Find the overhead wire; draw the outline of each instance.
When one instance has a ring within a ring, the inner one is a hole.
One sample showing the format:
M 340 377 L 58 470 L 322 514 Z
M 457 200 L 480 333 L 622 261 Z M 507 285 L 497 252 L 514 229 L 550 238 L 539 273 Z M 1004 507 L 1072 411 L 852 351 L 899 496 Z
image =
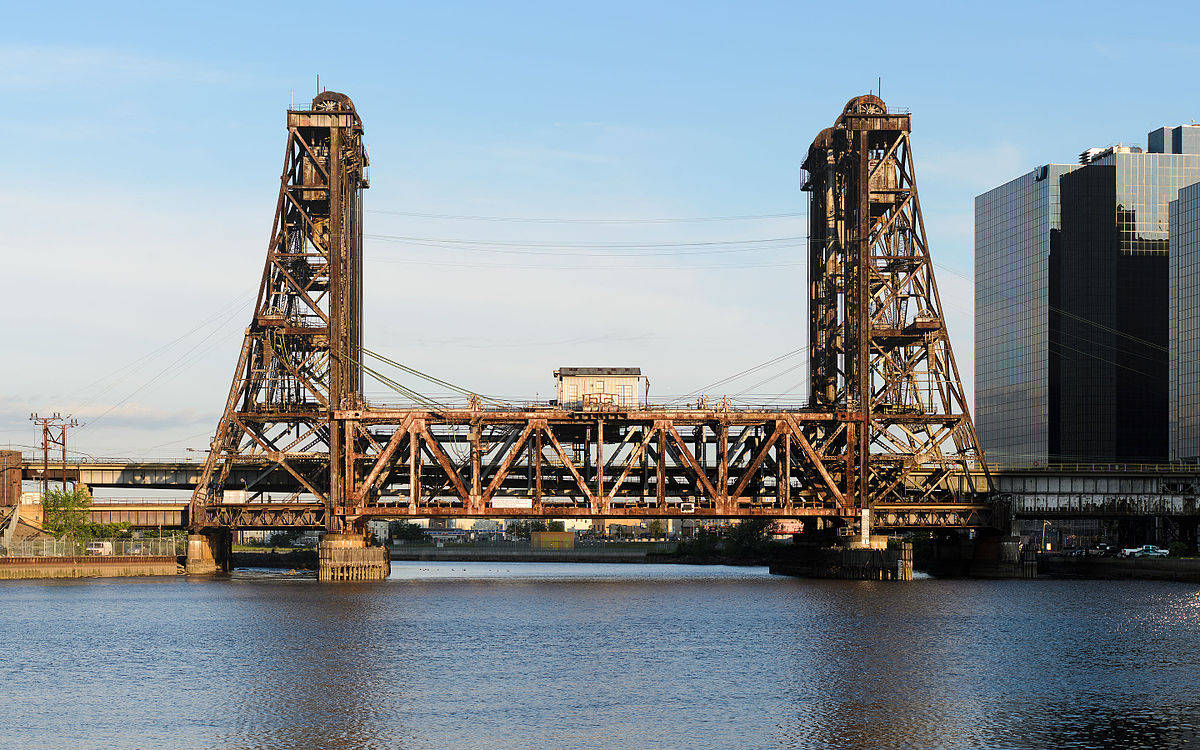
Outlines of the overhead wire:
M 645 224 L 690 223 L 757 220 L 792 218 L 802 217 L 805 213 L 793 212 L 766 214 L 722 216 L 627 218 L 575 218 L 499 216 L 446 214 L 398 211 L 379 209 L 367 209 L 368 213 L 440 220 L 526 223 L 573 224 Z
M 733 395 L 733 397 L 740 397 L 754 392 L 763 385 L 785 375 L 808 365 L 808 358 L 806 355 L 801 362 L 791 367 L 787 368 L 756 383 Z
M 806 241 L 807 237 L 801 235 L 733 240 L 709 240 L 684 242 L 544 242 L 483 239 L 434 238 L 399 235 L 362 233 L 360 237 L 375 239 L 391 240 L 414 244 L 428 244 L 434 246 L 465 247 L 498 247 L 568 249 L 631 249 L 683 248 L 750 245 L 751 246 L 774 243 Z
M 92 387 L 122 373 L 132 370 L 139 365 L 164 352 L 198 331 L 215 322 L 222 325 L 229 320 L 239 307 L 253 292 L 243 292 L 230 300 L 219 308 L 217 312 L 211 315 L 194 327 L 168 342 L 80 388 L 81 393 Z M 86 401 L 79 403 L 68 411 L 74 413 L 81 411 L 92 405 L 101 397 L 109 392 L 129 376 L 125 375 L 116 379 L 110 384 L 94 394 Z
M 174 370 L 174 374 L 167 378 L 167 382 L 182 372 L 181 365 L 191 357 L 191 362 L 199 357 L 192 357 L 200 348 L 214 336 L 222 331 L 222 326 L 216 326 L 213 330 L 190 349 L 175 359 L 124 397 L 107 408 L 104 412 L 80 425 L 79 430 L 84 430 L 95 425 L 121 406 L 169 373 Z M 202 356 L 241 331 L 230 332 L 226 331 L 226 335 L 198 355 Z M 235 309 L 226 314 L 221 323 L 241 311 Z
M 805 351 L 807 347 L 801 347 L 785 353 L 752 367 L 708 384 L 672 399 L 667 403 L 673 403 L 705 392 L 711 389 L 738 379 L 747 375 L 761 370 L 783 360 Z
M 581 245 L 546 243 L 485 243 L 465 245 L 420 241 L 385 235 L 363 234 L 362 238 L 419 247 L 469 252 L 520 255 L 595 258 L 685 257 L 699 255 L 712 255 L 794 249 L 803 247 L 785 238 L 766 240 L 746 247 L 744 242 L 716 243 L 675 243 L 656 245 L 614 243 L 606 245 Z M 712 249 L 665 251 L 655 249 L 661 247 L 699 247 L 708 246 Z M 635 250 L 639 252 L 591 252 L 591 250 L 614 250 L 618 249 Z M 588 250 L 588 252 L 568 252 L 564 250 Z
M 791 267 L 805 265 L 801 262 L 787 262 L 693 266 L 601 265 L 574 265 L 524 264 L 518 265 L 498 263 L 464 263 L 434 260 L 402 259 L 387 259 L 376 258 L 365 261 L 373 263 L 423 265 L 453 268 L 476 269 L 533 270 L 567 270 L 574 271 L 597 270 L 642 271 L 671 271 L 678 272 L 716 270 L 726 270 L 730 271 L 767 268 Z

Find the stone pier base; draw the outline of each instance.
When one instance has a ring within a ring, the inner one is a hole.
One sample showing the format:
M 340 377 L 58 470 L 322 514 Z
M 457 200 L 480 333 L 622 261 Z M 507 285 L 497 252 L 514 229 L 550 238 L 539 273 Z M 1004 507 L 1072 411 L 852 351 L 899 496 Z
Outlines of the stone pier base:
M 390 558 L 386 548 L 369 546 L 364 535 L 357 533 L 326 533 L 318 546 L 318 579 L 325 581 L 361 581 L 386 579 L 390 572 Z
M 185 568 L 185 572 L 190 575 L 206 575 L 230 571 L 232 546 L 232 535 L 229 529 L 215 529 L 197 533 L 189 533 Z

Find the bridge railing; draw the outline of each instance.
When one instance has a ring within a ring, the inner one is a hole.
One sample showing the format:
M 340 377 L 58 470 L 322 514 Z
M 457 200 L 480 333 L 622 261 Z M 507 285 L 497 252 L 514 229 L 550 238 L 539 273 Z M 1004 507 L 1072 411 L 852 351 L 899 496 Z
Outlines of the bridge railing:
M 993 472 L 1014 473 L 1026 472 L 1043 474 L 1062 473 L 1110 474 L 1117 473 L 1191 474 L 1200 474 L 1200 464 L 1188 463 L 1054 463 L 1047 464 L 1007 463 L 988 460 L 988 466 Z
M 573 411 L 594 411 L 601 414 L 607 411 L 627 411 L 631 410 L 666 411 L 722 410 L 737 411 L 798 412 L 810 410 L 810 406 L 807 402 L 796 399 L 789 400 L 782 398 L 755 400 L 732 398 L 710 397 L 703 399 L 696 394 L 679 396 L 667 395 L 646 400 L 640 398 L 635 406 L 598 405 L 581 409 L 571 407 Z M 565 408 L 548 400 L 523 400 L 483 399 L 480 407 L 486 411 L 519 412 L 557 411 Z M 472 406 L 469 399 L 439 399 L 436 406 L 403 400 L 390 400 L 386 402 L 371 402 L 373 408 L 397 410 L 436 411 L 440 409 L 449 410 L 468 410 Z

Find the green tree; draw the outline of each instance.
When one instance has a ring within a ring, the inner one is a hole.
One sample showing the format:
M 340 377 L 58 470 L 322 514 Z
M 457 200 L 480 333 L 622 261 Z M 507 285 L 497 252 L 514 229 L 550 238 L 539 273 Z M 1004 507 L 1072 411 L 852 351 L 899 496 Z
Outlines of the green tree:
M 288 529 L 288 530 L 277 532 L 271 535 L 268 541 L 269 545 L 273 547 L 291 547 L 304 534 L 303 530 L 297 529 Z
M 529 539 L 532 532 L 548 531 L 546 521 L 540 519 L 528 520 L 530 521 L 517 520 L 509 521 L 506 526 L 506 531 L 510 536 L 520 539 Z
M 409 542 L 418 542 L 425 541 L 428 537 L 426 531 L 421 527 L 414 523 L 405 521 L 389 522 L 389 534 L 394 539 Z
M 561 532 L 565 531 L 565 523 L 560 520 L 555 520 L 548 522 L 546 530 L 553 532 Z
M 658 538 L 666 535 L 666 525 L 661 519 L 653 519 L 647 526 L 647 532 L 650 537 Z
M 769 535 L 774 523 L 772 519 L 758 518 L 750 518 L 729 526 L 724 533 L 727 551 L 735 558 L 751 557 L 762 553 L 769 547 Z
M 42 499 L 43 517 L 43 526 L 46 531 L 57 539 L 68 537 L 83 539 L 88 537 L 90 524 L 89 515 L 92 499 L 90 494 L 85 488 L 77 487 L 72 491 L 57 489 L 49 490 Z

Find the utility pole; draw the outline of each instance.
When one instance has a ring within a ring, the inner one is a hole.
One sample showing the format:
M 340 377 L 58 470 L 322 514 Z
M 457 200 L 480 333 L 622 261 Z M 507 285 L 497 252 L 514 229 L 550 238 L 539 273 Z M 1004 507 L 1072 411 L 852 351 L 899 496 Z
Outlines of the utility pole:
M 48 494 L 49 478 L 49 456 L 52 447 L 59 447 L 61 451 L 61 475 L 63 491 L 67 491 L 67 473 L 66 469 L 67 453 L 67 429 L 78 426 L 78 422 L 69 415 L 65 417 L 55 411 L 51 416 L 42 417 L 35 413 L 31 414 L 30 420 L 42 427 L 42 449 L 43 455 L 42 494 L 43 502 Z

